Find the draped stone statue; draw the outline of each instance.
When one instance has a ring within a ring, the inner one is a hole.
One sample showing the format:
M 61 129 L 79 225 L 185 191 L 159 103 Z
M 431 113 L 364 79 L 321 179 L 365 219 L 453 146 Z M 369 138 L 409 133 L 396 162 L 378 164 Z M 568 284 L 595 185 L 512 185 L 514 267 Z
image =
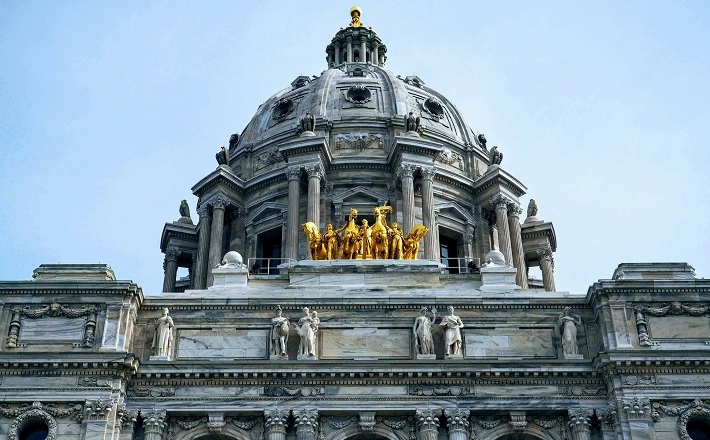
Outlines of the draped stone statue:
M 290 324 L 288 318 L 282 316 L 282 309 L 280 305 L 277 305 L 276 310 L 277 317 L 272 318 L 271 341 L 271 356 L 286 357 L 287 355 L 286 351 L 290 327 Z
M 583 357 L 578 352 L 577 333 L 577 326 L 582 324 L 581 318 L 579 316 L 570 313 L 570 307 L 565 307 L 563 311 L 559 316 L 558 323 L 561 327 L 563 355 L 565 359 L 579 359 Z
M 163 308 L 162 316 L 155 321 L 155 332 L 152 347 L 154 356 L 164 358 L 170 359 L 172 350 L 174 322 L 170 316 L 168 308 Z
M 464 327 L 464 325 L 459 317 L 454 314 L 454 306 L 448 306 L 447 310 L 449 314 L 442 318 L 440 325 L 445 329 L 445 355 L 448 357 L 461 357 L 462 355 L 461 351 L 462 339 L 460 329 Z
M 304 315 L 298 322 L 298 333 L 301 338 L 299 348 L 299 356 L 315 358 L 316 352 L 316 336 L 320 320 L 319 319 L 316 311 L 310 312 L 309 307 L 304 307 L 303 310 Z
M 436 318 L 436 308 L 432 308 L 433 319 L 429 319 L 427 316 L 427 308 L 423 307 L 420 312 L 420 316 L 415 319 L 413 330 L 415 341 L 415 345 L 418 357 L 422 354 L 422 357 L 435 357 L 433 340 L 431 330 L 433 322 Z

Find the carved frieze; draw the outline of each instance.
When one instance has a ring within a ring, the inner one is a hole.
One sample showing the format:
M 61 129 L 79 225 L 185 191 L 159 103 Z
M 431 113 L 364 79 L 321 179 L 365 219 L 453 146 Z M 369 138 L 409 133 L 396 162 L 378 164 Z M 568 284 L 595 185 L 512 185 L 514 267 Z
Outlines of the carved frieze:
M 411 385 L 408 390 L 408 394 L 419 396 L 465 396 L 474 394 L 474 390 L 470 387 L 446 386 L 437 386 L 415 385 Z
M 276 149 L 272 149 L 257 155 L 254 159 L 254 171 L 258 171 L 272 164 L 277 163 L 283 160 L 282 154 Z
M 661 317 L 669 315 L 684 316 L 702 316 L 707 315 L 710 310 L 710 306 L 706 304 L 692 305 L 675 301 L 668 303 L 664 303 L 659 306 L 643 305 L 639 305 L 635 307 L 635 310 L 651 316 Z
M 15 418 L 22 414 L 30 411 L 34 409 L 39 409 L 56 418 L 82 418 L 83 405 L 77 403 L 60 405 L 52 403 L 48 404 L 43 404 L 39 402 L 32 403 L 12 404 L 4 403 L 0 404 L 0 416 L 7 418 Z
M 342 133 L 334 136 L 335 149 L 356 149 L 360 151 L 371 148 L 376 149 L 383 148 L 385 136 L 379 133 L 355 132 L 357 133 Z
M 127 396 L 132 397 L 140 398 L 155 397 L 175 397 L 175 388 L 145 387 L 129 387 L 126 392 Z
M 635 386 L 638 385 L 652 385 L 656 384 L 656 379 L 655 375 L 649 375 L 626 375 L 622 376 L 622 380 L 625 385 Z
M 695 399 L 694 401 L 676 406 L 671 406 L 662 401 L 653 403 L 653 408 L 651 415 L 654 421 L 658 421 L 663 414 L 674 416 L 678 416 L 677 425 L 678 434 L 681 440 L 692 440 L 687 430 L 687 425 L 690 420 L 694 418 L 702 418 L 706 419 L 710 418 L 710 405 L 699 399 Z
M 264 387 L 261 394 L 265 396 L 278 397 L 292 397 L 296 396 L 307 397 L 325 394 L 325 389 L 321 387 L 310 387 L 292 388 L 277 386 L 275 387 Z
M 53 338 L 47 340 L 46 333 L 48 329 L 41 323 L 33 323 L 30 327 L 30 334 L 23 330 L 23 318 L 38 320 L 44 319 L 55 320 L 67 319 L 69 323 L 74 322 L 78 329 L 71 326 L 66 327 L 66 336 L 78 338 L 81 334 L 81 342 L 74 344 L 88 349 L 93 346 L 98 313 L 100 309 L 95 305 L 76 307 L 55 303 L 36 307 L 29 306 L 12 308 L 11 317 L 6 345 L 9 348 L 15 348 L 21 345 L 20 339 L 37 337 L 42 340 L 46 340 L 52 343 L 56 340 L 61 338 L 57 333 L 58 329 L 51 329 L 54 331 Z M 72 320 L 84 317 L 83 323 Z M 53 321 L 53 325 L 59 324 Z
M 559 386 L 558 389 L 559 394 L 565 396 L 601 396 L 606 394 L 606 387 L 595 387 L 573 386 Z
M 91 376 L 78 376 L 77 379 L 77 386 L 81 387 L 92 388 L 111 387 L 113 383 L 112 379 L 108 378 L 97 377 Z
M 435 160 L 452 166 L 462 171 L 464 165 L 462 156 L 448 148 L 444 148 L 435 156 Z

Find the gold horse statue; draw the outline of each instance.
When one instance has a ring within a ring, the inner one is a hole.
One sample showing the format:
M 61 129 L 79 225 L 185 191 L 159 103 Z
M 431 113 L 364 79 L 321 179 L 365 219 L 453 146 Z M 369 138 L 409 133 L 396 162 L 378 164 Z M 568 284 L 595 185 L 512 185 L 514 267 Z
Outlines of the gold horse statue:
M 312 222 L 307 222 L 302 225 L 307 237 L 309 241 L 309 249 L 310 255 L 312 260 L 326 260 L 326 251 L 322 237 L 318 230 L 317 226 Z
M 390 229 L 387 224 L 385 215 L 392 212 L 392 207 L 385 204 L 383 206 L 375 207 L 374 210 L 375 223 L 371 227 L 371 236 L 372 240 L 371 249 L 373 258 L 387 259 L 389 253 L 388 242 L 388 233 Z
M 419 249 L 419 244 L 421 240 L 426 235 L 429 230 L 430 229 L 421 224 L 416 224 L 404 240 L 404 260 L 416 260 L 418 255 Z
M 341 258 L 346 259 L 356 259 L 359 246 L 358 245 L 360 230 L 355 222 L 357 218 L 358 213 L 356 209 L 352 208 L 351 209 L 350 215 L 344 229 L 341 228 L 344 232 L 342 243 L 342 251 Z

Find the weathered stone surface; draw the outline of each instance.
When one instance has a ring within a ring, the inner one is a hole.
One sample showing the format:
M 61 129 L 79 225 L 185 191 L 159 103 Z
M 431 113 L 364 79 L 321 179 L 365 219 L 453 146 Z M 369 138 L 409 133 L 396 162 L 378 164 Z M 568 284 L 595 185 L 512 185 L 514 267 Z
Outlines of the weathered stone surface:
M 192 330 L 184 329 L 178 331 L 177 359 L 188 358 L 267 358 L 267 352 L 268 330 L 255 329 L 251 330 L 217 329 Z
M 321 359 L 386 359 L 411 358 L 411 329 L 356 328 L 351 329 L 321 329 Z
M 465 357 L 546 357 L 553 358 L 557 356 L 552 340 L 553 331 L 549 328 L 536 329 L 532 328 L 467 328 L 463 329 L 465 345 Z

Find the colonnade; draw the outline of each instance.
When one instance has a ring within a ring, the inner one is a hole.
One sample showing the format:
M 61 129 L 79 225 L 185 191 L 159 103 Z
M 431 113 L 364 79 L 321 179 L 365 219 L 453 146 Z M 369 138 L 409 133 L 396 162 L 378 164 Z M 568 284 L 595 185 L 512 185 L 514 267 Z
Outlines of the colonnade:
M 395 423 L 384 423 L 385 427 L 378 426 L 383 421 L 378 421 L 373 411 L 364 411 L 350 416 L 357 421 L 356 431 L 348 427 L 351 423 L 345 423 L 341 429 L 345 431 L 340 437 L 347 436 L 351 430 L 353 434 L 386 432 L 391 429 L 416 433 L 417 440 L 438 440 L 440 426 L 445 424 L 449 440 L 465 440 L 477 437 L 473 430 L 494 430 L 489 435 L 499 436 L 512 433 L 539 432 L 545 428 L 526 418 L 526 411 L 511 411 L 509 417 L 487 423 L 476 423 L 479 417 L 486 418 L 485 414 L 474 415 L 471 410 L 455 407 L 442 409 L 428 407 L 414 410 L 414 418 L 406 416 L 400 418 L 389 416 L 388 420 L 398 419 Z M 320 426 L 323 422 L 318 408 L 299 408 L 291 410 L 272 406 L 263 411 L 263 431 L 265 440 L 285 440 L 289 429 L 296 429 L 296 440 L 317 440 L 323 431 Z M 565 414 L 571 440 L 590 440 L 592 410 L 581 409 L 571 409 Z M 168 416 L 165 410 L 142 411 L 144 435 L 146 440 L 163 440 L 168 431 Z M 209 427 L 211 432 L 218 433 L 223 432 L 225 423 L 224 416 L 220 414 L 209 414 Z M 554 438 L 567 438 L 564 430 L 555 429 Z M 548 431 L 547 439 L 551 437 L 552 432 Z M 474 422 L 481 426 L 474 427 Z
M 380 49 L 380 42 L 376 41 L 368 42 L 368 36 L 361 34 L 361 36 L 355 39 L 350 35 L 346 36 L 344 42 L 336 41 L 332 42 L 332 50 L 328 50 L 328 62 L 329 66 L 337 66 L 345 62 L 349 63 L 358 62 L 364 63 L 367 62 L 367 53 L 371 54 L 369 62 L 379 66 L 383 66 L 385 62 L 385 52 Z M 358 49 L 358 60 L 355 59 L 355 49 Z

